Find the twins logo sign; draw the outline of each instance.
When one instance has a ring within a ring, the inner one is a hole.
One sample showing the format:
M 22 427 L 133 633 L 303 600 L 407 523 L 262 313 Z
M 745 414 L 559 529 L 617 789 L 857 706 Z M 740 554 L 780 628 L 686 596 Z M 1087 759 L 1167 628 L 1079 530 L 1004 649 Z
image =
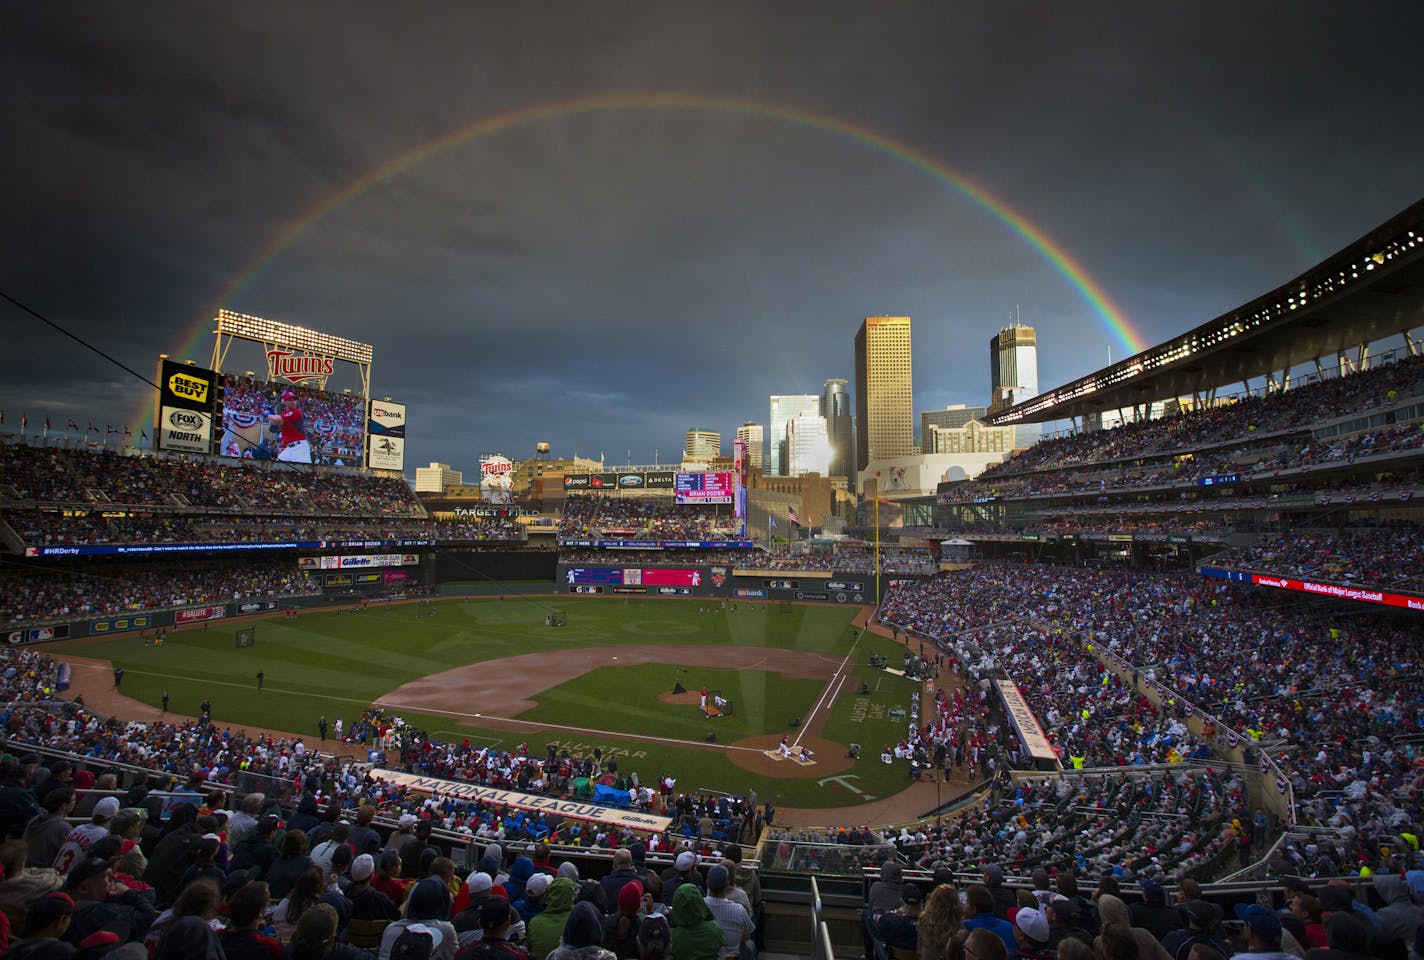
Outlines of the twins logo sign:
M 334 373 L 334 362 L 332 358 L 299 353 L 278 347 L 266 352 L 269 365 L 269 380 L 283 379 L 296 383 L 313 380 L 323 384 Z

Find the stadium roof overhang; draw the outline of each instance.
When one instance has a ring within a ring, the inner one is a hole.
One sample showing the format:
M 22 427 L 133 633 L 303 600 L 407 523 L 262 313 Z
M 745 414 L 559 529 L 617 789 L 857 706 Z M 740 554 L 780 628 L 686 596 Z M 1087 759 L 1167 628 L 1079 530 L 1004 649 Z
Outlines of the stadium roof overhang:
M 1331 358 L 1424 325 L 1424 203 L 1423 199 L 1299 277 L 1187 333 L 988 417 L 995 426 L 1065 419 L 1211 391 L 1216 388 L 1282 372 L 1322 358 Z

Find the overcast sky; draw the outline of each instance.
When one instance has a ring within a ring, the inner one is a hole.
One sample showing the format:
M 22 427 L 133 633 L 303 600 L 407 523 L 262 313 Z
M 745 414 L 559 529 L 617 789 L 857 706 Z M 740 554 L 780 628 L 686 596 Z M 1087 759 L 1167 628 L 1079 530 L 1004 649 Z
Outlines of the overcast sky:
M 1054 387 L 1128 352 L 1091 298 L 1023 230 L 1068 255 L 1150 344 L 1213 318 L 1297 274 L 1424 195 L 1419 49 L 1424 5 L 1311 3 L 755 3 L 17 4 L 8 8 L 0 41 L 4 128 L 0 289 L 149 377 L 159 352 L 208 361 L 212 336 L 197 336 L 218 305 L 359 339 L 374 345 L 373 392 L 410 405 L 407 470 L 436 459 L 470 471 L 484 450 L 523 459 L 545 440 L 555 452 L 643 463 L 677 456 L 686 428 L 767 421 L 770 393 L 818 392 L 827 377 L 853 377 L 852 338 L 865 315 L 912 316 L 916 408 L 988 401 L 987 341 L 1015 311 L 1039 332 L 1041 386 Z M 11 430 L 21 414 L 133 426 L 151 397 L 144 383 L 3 303 L 0 402 Z M 255 350 L 233 353 L 229 368 L 263 369 Z

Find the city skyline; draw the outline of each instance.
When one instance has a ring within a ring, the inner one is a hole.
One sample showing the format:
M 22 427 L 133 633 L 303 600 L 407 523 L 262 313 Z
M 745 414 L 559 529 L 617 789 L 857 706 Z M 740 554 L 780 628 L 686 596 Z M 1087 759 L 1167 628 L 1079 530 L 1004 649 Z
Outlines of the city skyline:
M 147 378 L 159 353 L 207 364 L 212 316 L 225 306 L 373 345 L 372 394 L 408 405 L 407 468 L 437 460 L 470 473 L 481 450 L 528 458 L 542 440 L 558 455 L 671 461 L 690 422 L 730 431 L 764 415 L 767 395 L 855 377 L 848 345 L 861 318 L 883 313 L 915 317 L 914 413 L 987 400 L 983 344 L 1015 314 L 1039 332 L 1039 385 L 1047 390 L 1220 315 L 1296 275 L 1420 198 L 1421 125 L 1398 122 L 1416 112 L 1411 42 L 1424 22 L 1419 5 L 1386 1 L 1370 17 L 1324 2 L 1181 9 L 1098 2 L 1071 10 L 1012 4 L 986 12 L 908 4 L 790 6 L 669 4 L 611 12 L 564 3 L 486 11 L 435 0 L 419 15 L 357 0 L 335 17 L 320 8 L 254 4 L 222 8 L 90 8 L 83 19 L 46 5 L 17 7 L 0 42 L 0 76 L 13 91 L 6 131 L 17 145 L 0 188 L 9 223 L 0 290 L 117 362 L 110 362 L 10 303 L 0 307 L 12 348 L 0 361 L 5 431 L 50 420 L 142 431 L 153 405 Z M 260 354 L 232 358 L 228 370 L 261 369 Z

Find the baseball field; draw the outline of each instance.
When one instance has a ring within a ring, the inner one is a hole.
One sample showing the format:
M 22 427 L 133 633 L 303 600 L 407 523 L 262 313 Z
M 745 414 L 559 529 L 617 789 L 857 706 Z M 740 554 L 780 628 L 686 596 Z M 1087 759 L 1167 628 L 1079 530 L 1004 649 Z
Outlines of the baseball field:
M 139 636 L 86 644 L 72 652 L 111 661 L 125 670 L 121 694 L 157 706 L 167 692 L 171 713 L 193 716 L 208 698 L 216 724 L 298 732 L 316 743 L 318 718 L 342 719 L 347 733 L 362 711 L 376 704 L 437 738 L 543 753 L 550 742 L 584 754 L 596 747 L 647 783 L 666 773 L 676 778 L 678 790 L 755 791 L 780 806 L 821 807 L 853 805 L 899 792 L 907 784 L 904 764 L 880 764 L 881 745 L 901 739 L 916 683 L 868 666 L 872 653 L 899 664 L 903 648 L 886 638 L 862 632 L 850 623 L 858 608 L 687 600 L 528 598 L 452 600 L 244 622 L 256 628 L 253 646 L 236 646 L 237 625 L 220 621 L 171 633 L 160 647 Z M 776 748 L 784 735 L 794 755 L 805 745 L 810 759 L 782 756 Z M 704 688 L 709 706 L 724 700 L 723 716 L 707 716 L 701 706 Z M 851 742 L 865 745 L 862 760 L 846 756 Z M 365 755 L 360 744 L 341 744 L 338 751 Z M 566 625 L 550 626 L 561 612 Z

